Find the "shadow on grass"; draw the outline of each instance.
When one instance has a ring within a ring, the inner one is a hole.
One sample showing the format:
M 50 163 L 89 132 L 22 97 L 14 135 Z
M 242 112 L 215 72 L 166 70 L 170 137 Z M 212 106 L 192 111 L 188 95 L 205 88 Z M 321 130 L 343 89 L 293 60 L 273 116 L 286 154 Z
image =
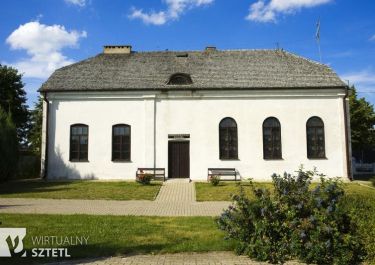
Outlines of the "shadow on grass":
M 20 181 L 12 181 L 1 183 L 0 188 L 0 195 L 10 194 L 27 193 L 39 193 L 59 191 L 66 191 L 70 190 L 75 189 L 74 185 L 80 184 L 85 185 L 84 182 L 90 183 L 90 180 L 83 180 L 61 181 L 54 181 L 32 180 L 24 180 Z M 140 188 L 141 187 L 146 187 L 150 186 L 152 187 L 156 186 L 160 186 L 160 182 L 156 181 L 146 185 L 138 184 Z M 134 182 L 123 182 L 119 180 L 120 185 L 125 185 Z M 108 184 L 113 184 L 117 182 L 102 182 Z M 101 182 L 98 182 L 97 185 L 101 185 Z
M 33 180 L 31 181 L 12 181 L 6 182 L 1 184 L 0 189 L 0 195 L 10 194 L 27 193 L 40 193 L 57 191 L 68 190 L 72 189 L 68 186 L 72 184 L 75 182 L 48 182 L 41 180 Z
M 233 181 L 223 180 L 221 181 L 220 181 L 218 185 L 216 187 L 225 187 L 234 185 L 237 186 L 250 186 L 250 182 L 246 181 Z M 214 186 L 211 184 L 214 188 L 215 186 Z M 205 183 L 204 181 L 203 183 Z M 210 184 L 209 182 L 208 184 Z
M 59 170 L 57 171 L 62 172 L 62 178 L 56 178 L 60 181 L 52 181 L 52 182 L 40 179 L 22 180 L 10 180 L 0 185 L 0 195 L 22 194 L 43 193 L 51 193 L 59 191 L 68 191 L 73 188 L 69 187 L 77 182 L 69 179 L 74 179 L 79 181 L 89 179 L 95 179 L 95 177 L 92 173 L 86 176 L 81 176 L 78 170 L 72 166 L 65 163 L 61 151 L 57 146 L 52 154 L 53 158 L 54 158 L 48 168 L 49 169 L 53 168 Z
M 61 262 L 68 261 L 73 263 L 77 262 L 77 264 L 84 259 L 90 260 L 92 262 L 98 262 L 105 259 L 109 257 L 118 256 L 133 256 L 143 254 L 156 254 L 165 253 L 169 251 L 162 250 L 169 249 L 175 245 L 167 243 L 163 244 L 154 243 L 133 245 L 121 247 L 114 242 L 105 245 L 101 244 L 94 244 L 75 246 L 67 246 L 68 254 L 72 257 L 62 257 L 58 258 L 46 257 L 31 257 L 32 253 L 31 249 L 26 249 L 27 254 L 27 258 L 21 258 L 17 257 L 13 258 L 0 258 L 0 264 L 4 265 L 17 264 L 40 264 Z M 169 252 L 171 253 L 175 252 L 173 251 Z

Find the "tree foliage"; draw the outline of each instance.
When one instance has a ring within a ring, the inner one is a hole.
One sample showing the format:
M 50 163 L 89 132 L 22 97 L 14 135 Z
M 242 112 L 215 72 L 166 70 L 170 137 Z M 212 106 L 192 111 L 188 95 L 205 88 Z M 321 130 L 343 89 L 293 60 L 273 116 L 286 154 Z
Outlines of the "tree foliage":
M 30 120 L 30 126 L 29 140 L 31 149 L 35 154 L 40 155 L 41 151 L 42 128 L 43 104 L 43 101 L 42 97 L 39 97 L 34 109 L 34 110 L 31 111 Z
M 17 171 L 18 161 L 18 141 L 16 127 L 12 120 L 11 114 L 7 114 L 0 106 L 0 165 L 0 182 L 11 178 L 15 175 Z
M 363 150 L 367 148 L 375 146 L 375 133 L 373 129 L 375 122 L 375 114 L 373 105 L 366 101 L 365 98 L 358 98 L 356 90 L 354 86 L 352 86 L 352 93 L 349 98 L 350 110 L 351 136 L 353 150 Z
M 17 69 L 0 64 L 0 107 L 5 111 L 10 113 L 13 121 L 16 127 L 18 136 L 19 142 L 25 142 L 27 135 L 29 114 L 28 107 L 26 104 L 26 93 L 24 89 L 24 84 L 22 81 L 22 76 Z

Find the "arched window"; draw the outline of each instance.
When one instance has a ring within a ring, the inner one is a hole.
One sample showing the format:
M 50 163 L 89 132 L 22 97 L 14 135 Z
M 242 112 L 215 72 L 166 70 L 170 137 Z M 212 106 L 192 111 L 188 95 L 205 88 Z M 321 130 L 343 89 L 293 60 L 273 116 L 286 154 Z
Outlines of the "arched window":
M 325 145 L 324 128 L 324 124 L 320 117 L 312 117 L 307 121 L 306 125 L 307 145 L 307 157 L 310 158 L 325 158 Z
M 81 124 L 75 124 L 70 126 L 70 161 L 77 162 L 87 162 L 88 160 L 88 132 L 89 127 L 87 125 Z
M 282 158 L 281 135 L 281 128 L 280 123 L 278 119 L 273 117 L 268 117 L 263 123 L 263 151 L 264 159 L 280 159 Z
M 166 83 L 169 85 L 189 85 L 193 83 L 191 78 L 189 74 L 181 73 L 177 73 L 175 74 L 174 74 L 170 77 L 168 82 Z
M 129 125 L 123 124 L 117 124 L 112 127 L 112 161 L 130 161 L 131 153 L 131 128 Z
M 219 127 L 219 135 L 220 159 L 238 159 L 238 146 L 237 129 L 237 125 L 234 119 L 230 118 L 225 118 L 220 122 Z

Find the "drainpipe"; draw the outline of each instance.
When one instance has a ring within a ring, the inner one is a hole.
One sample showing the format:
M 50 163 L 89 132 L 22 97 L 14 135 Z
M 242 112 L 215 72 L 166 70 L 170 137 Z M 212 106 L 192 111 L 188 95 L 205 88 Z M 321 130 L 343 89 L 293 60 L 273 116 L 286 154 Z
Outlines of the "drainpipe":
M 45 120 L 46 124 L 45 138 L 45 145 L 44 164 L 44 170 L 42 178 L 43 178 L 45 181 L 48 175 L 47 173 L 48 169 L 48 157 L 49 135 L 49 102 L 47 98 L 47 92 L 44 92 L 43 99 L 46 103 L 46 115 Z
M 348 105 L 349 87 L 347 86 L 345 90 L 345 95 L 343 98 L 343 107 L 344 115 L 345 135 L 346 155 L 347 168 L 347 172 L 349 180 L 353 182 L 352 167 L 351 149 L 350 130 L 350 118 Z
M 154 176 L 155 178 L 156 169 L 155 171 L 156 165 L 156 92 L 153 99 L 153 160 Z

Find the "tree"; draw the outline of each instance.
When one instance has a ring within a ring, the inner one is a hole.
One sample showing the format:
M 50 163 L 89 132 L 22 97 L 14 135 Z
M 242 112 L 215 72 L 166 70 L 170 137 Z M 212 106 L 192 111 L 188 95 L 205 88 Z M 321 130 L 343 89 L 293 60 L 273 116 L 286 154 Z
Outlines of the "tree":
M 28 126 L 29 113 L 28 108 L 26 104 L 26 93 L 24 89 L 24 84 L 22 81 L 22 74 L 18 73 L 17 69 L 0 64 L 0 107 L 2 107 L 3 111 L 9 112 L 16 127 L 19 142 L 21 143 L 26 141 Z
M 354 86 L 352 86 L 352 93 L 349 98 L 350 111 L 351 131 L 352 149 L 356 151 L 361 151 L 375 146 L 375 134 L 374 130 L 375 120 L 375 114 L 373 105 L 372 105 L 363 98 L 358 98 L 356 90 Z
M 17 171 L 18 161 L 18 141 L 16 127 L 12 120 L 11 114 L 7 114 L 0 106 L 0 168 L 0 182 L 14 177 Z
M 31 123 L 30 126 L 29 140 L 31 149 L 35 154 L 40 155 L 41 151 L 42 126 L 43 106 L 43 101 L 42 97 L 39 97 L 34 109 L 34 110 L 31 111 L 30 120 Z

